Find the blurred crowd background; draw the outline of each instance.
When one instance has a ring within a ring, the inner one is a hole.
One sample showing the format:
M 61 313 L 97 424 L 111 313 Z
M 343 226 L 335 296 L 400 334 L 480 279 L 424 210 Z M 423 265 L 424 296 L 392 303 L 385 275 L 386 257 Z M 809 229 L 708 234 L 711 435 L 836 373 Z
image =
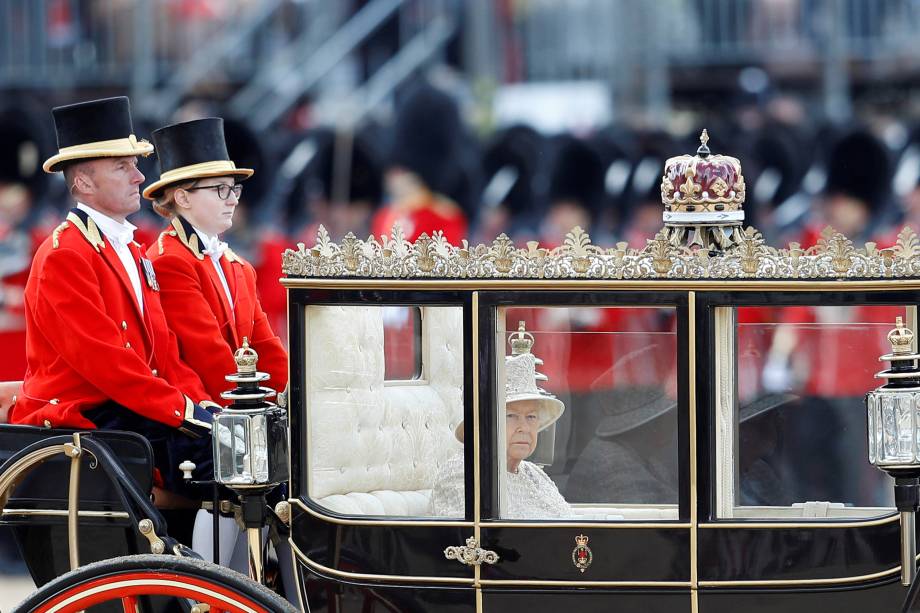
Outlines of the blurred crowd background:
M 808 248 L 828 224 L 855 240 L 892 245 L 901 226 L 920 219 L 920 0 L 0 0 L 0 379 L 21 379 L 25 367 L 22 292 L 34 250 L 72 206 L 62 176 L 43 173 L 41 162 L 57 150 L 50 113 L 52 106 L 112 95 L 130 95 L 138 138 L 167 123 L 213 115 L 224 116 L 231 157 L 241 166 L 254 168 L 227 242 L 258 268 L 263 303 L 279 333 L 285 331 L 285 297 L 279 284 L 281 251 L 301 241 L 312 244 L 321 223 L 337 241 L 350 231 L 362 238 L 386 232 L 398 220 L 409 238 L 440 228 L 451 241 L 489 242 L 503 231 L 520 244 L 532 239 L 554 247 L 575 224 L 589 231 L 593 242 L 608 247 L 622 240 L 639 249 L 661 227 L 660 178 L 666 158 L 695 151 L 702 127 L 708 128 L 712 151 L 740 157 L 747 183 L 746 218 L 774 244 L 795 241 Z M 147 206 L 133 218 L 139 241 L 151 244 L 165 224 Z M 158 177 L 155 155 L 140 165 L 149 182 Z

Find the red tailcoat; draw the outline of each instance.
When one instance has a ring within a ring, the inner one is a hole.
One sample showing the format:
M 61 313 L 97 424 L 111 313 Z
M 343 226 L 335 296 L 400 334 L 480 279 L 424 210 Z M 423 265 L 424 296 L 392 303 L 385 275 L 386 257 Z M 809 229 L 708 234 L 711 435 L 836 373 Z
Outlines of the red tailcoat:
M 219 277 L 210 258 L 202 253 L 199 239 L 191 225 L 180 216 L 173 220 L 171 228 L 161 234 L 157 245 L 150 248 L 148 253 L 153 262 L 161 290 L 161 297 L 169 325 L 178 338 L 181 359 L 199 375 L 207 391 L 215 401 L 220 402 L 220 393 L 234 387 L 224 377 L 237 371 L 232 353 L 241 346 L 245 336 L 258 354 L 258 369 L 270 375 L 269 386 L 281 390 L 287 385 L 287 356 L 281 341 L 273 332 L 258 299 L 254 268 L 228 249 L 219 260 L 233 299 L 233 308 L 229 303 Z
M 95 428 L 82 412 L 112 401 L 152 420 L 176 427 L 181 424 L 189 398 L 196 402 L 209 400 L 197 375 L 180 361 L 176 340 L 167 325 L 158 292 L 151 288 L 143 269 L 139 264 L 144 306 L 142 315 L 128 276 L 116 251 L 85 212 L 74 209 L 37 251 L 25 289 L 27 370 L 21 395 L 10 415 L 10 422 L 53 427 Z M 135 243 L 129 246 L 138 263 L 141 256 L 140 246 Z

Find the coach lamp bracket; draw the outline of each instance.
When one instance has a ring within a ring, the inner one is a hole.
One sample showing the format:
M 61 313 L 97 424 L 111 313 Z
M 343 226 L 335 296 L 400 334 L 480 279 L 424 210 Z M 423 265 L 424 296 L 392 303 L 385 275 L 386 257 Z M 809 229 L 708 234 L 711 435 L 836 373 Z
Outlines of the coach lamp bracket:
M 866 395 L 868 426 L 868 462 L 895 478 L 895 503 L 900 514 L 901 534 L 901 583 L 906 586 L 911 585 L 916 576 L 916 512 L 920 503 L 920 396 L 920 370 L 917 362 L 920 355 L 913 350 L 914 333 L 904 325 L 901 317 L 896 318 L 896 327 L 889 332 L 888 337 L 893 352 L 881 356 L 878 360 L 890 362 L 890 368 L 874 375 L 888 382 Z

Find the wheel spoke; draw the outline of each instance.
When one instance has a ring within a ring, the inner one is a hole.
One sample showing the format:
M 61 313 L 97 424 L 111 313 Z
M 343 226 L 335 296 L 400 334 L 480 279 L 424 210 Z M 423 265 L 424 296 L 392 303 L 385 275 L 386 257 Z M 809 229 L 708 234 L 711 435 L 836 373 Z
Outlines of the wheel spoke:
M 133 596 L 126 596 L 121 598 L 122 605 L 124 613 L 137 613 L 137 599 Z

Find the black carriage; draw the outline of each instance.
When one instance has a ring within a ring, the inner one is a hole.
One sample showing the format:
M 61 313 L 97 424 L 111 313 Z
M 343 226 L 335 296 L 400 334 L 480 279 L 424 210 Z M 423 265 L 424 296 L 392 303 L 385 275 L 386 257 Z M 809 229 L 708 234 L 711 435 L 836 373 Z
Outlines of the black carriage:
M 915 328 L 919 280 L 913 276 L 915 234 L 906 229 L 893 249 L 859 248 L 832 230 L 811 250 L 770 248 L 751 230 L 724 252 L 676 247 L 664 231 L 644 249 L 598 248 L 578 228 L 556 249 L 516 248 L 503 236 L 488 246 L 451 247 L 438 236 L 409 243 L 395 236 L 382 243 L 347 238 L 339 245 L 320 233 L 316 246 L 286 253 L 292 380 L 291 536 L 301 588 L 312 611 L 386 611 L 625 610 L 669 611 L 896 610 L 902 603 L 900 532 L 891 479 L 867 463 L 865 392 L 879 384 L 873 379 L 897 316 Z M 570 517 L 514 517 L 504 470 L 504 356 L 523 321 L 549 380 L 542 385 L 566 403 L 569 416 L 542 433 L 534 456 L 572 506 Z M 436 517 L 429 500 L 442 464 L 451 453 L 462 454 L 466 488 L 461 514 Z M 453 437 L 460 422 L 465 445 Z

